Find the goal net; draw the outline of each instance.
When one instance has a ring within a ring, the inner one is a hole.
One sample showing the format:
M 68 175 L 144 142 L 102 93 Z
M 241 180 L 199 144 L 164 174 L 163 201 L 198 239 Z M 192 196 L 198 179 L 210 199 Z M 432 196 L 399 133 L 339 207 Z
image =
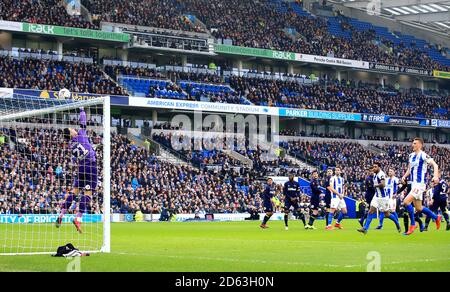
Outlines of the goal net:
M 34 97 L 24 95 L 12 94 L 8 96 L 0 96 L 0 255 L 55 253 L 57 247 L 70 243 L 81 251 L 92 252 L 110 252 L 110 111 L 109 96 L 80 101 Z

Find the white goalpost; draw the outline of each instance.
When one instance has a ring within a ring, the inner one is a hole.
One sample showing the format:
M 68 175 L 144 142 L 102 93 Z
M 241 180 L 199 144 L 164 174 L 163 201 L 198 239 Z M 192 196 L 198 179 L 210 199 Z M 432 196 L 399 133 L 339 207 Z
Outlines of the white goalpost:
M 109 96 L 80 101 L 59 99 L 51 99 L 15 94 L 0 97 L 0 256 L 9 255 L 54 254 L 58 247 L 71 243 L 82 252 L 110 252 L 110 153 L 111 149 L 110 108 L 110 100 Z

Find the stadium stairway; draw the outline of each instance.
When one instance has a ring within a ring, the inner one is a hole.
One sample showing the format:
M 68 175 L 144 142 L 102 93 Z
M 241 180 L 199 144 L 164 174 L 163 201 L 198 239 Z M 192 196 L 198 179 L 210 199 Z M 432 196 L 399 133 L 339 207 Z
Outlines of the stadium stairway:
M 128 139 L 135 145 L 141 148 L 145 148 L 144 140 L 141 139 L 135 135 L 131 133 L 128 133 L 127 136 Z
M 299 33 L 297 31 L 295 28 L 286 28 L 283 30 L 287 36 L 291 38 L 294 42 L 298 41 L 300 38 L 305 40 L 306 41 L 304 37 Z
M 191 26 L 198 27 L 200 27 L 212 38 L 211 32 L 210 31 L 206 25 L 197 17 L 192 15 L 184 15 L 190 20 Z
M 174 155 L 170 152 L 166 150 L 162 147 L 160 147 L 159 150 L 159 154 L 156 156 L 159 160 L 168 162 L 168 163 L 176 165 L 189 166 L 197 169 L 199 168 L 190 163 L 185 161 L 178 157 Z
M 159 143 L 156 141 L 151 137 L 149 137 L 141 135 L 141 138 L 148 139 L 152 144 L 157 146 L 158 150 L 156 153 L 156 157 L 162 161 L 165 161 L 172 164 L 177 165 L 188 166 L 197 169 L 199 169 L 199 167 L 188 161 L 179 154 L 176 154 L 176 152 Z M 136 136 L 135 139 L 139 139 Z
M 241 103 L 248 105 L 254 105 L 254 103 L 253 103 L 249 100 L 247 99 L 245 95 L 241 95 L 240 97 L 243 102 Z
M 369 146 L 365 146 L 365 148 L 377 154 L 380 154 L 384 152 L 379 148 L 373 145 L 367 145 Z
M 93 18 L 91 13 L 81 2 L 80 4 L 81 14 L 90 22 L 92 23 Z
M 158 149 L 156 157 L 162 161 L 166 161 L 172 164 L 179 165 L 183 165 L 195 167 L 193 165 L 185 161 L 178 157 L 177 157 L 162 147 L 158 147 Z M 161 145 L 154 141 L 150 138 L 142 135 L 139 137 L 134 134 L 130 133 L 127 134 L 128 139 L 137 146 L 141 148 L 147 148 L 144 142 L 146 138 L 147 139 L 153 143 L 159 145 L 157 146 Z
M 122 89 L 126 94 L 130 95 L 130 93 L 127 88 L 128 87 L 124 86 L 117 81 L 104 70 L 104 68 L 101 68 L 100 70 L 102 73 L 104 78 L 105 78 L 109 80 L 113 83 L 118 87 L 122 88 Z
M 298 159 L 293 156 L 288 154 L 289 153 L 285 153 L 285 157 L 287 160 L 298 168 L 301 169 L 306 169 L 310 171 L 315 170 L 316 168 L 316 167 Z
M 232 158 L 239 161 L 244 165 L 247 167 L 252 168 L 253 168 L 253 161 L 247 157 L 235 151 L 231 150 L 224 150 L 223 152 Z

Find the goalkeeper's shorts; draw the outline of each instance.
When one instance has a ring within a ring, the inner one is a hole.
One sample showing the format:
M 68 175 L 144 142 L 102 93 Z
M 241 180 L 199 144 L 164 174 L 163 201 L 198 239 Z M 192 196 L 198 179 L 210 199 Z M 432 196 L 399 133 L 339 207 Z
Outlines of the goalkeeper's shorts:
M 94 190 L 97 188 L 98 182 L 97 168 L 95 164 L 96 163 L 94 163 L 90 165 L 86 165 L 79 167 L 79 171 L 76 178 L 74 182 L 74 187 L 76 188 L 83 189 L 86 191 Z

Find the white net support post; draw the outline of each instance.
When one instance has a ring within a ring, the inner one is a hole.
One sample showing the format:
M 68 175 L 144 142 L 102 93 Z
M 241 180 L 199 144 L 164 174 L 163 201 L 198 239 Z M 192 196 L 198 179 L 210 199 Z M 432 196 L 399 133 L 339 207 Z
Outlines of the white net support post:
M 82 252 L 110 252 L 110 136 L 110 97 L 103 97 L 81 101 L 50 99 L 15 94 L 0 98 L 0 255 L 53 254 L 59 246 L 71 243 Z
M 103 229 L 103 243 L 101 251 L 105 253 L 110 253 L 111 249 L 111 213 L 111 205 L 110 201 L 111 195 L 110 189 L 111 185 L 111 171 L 110 167 L 111 157 L 111 111 L 110 96 L 104 98 L 103 107 L 103 175 L 103 212 L 104 216 Z

